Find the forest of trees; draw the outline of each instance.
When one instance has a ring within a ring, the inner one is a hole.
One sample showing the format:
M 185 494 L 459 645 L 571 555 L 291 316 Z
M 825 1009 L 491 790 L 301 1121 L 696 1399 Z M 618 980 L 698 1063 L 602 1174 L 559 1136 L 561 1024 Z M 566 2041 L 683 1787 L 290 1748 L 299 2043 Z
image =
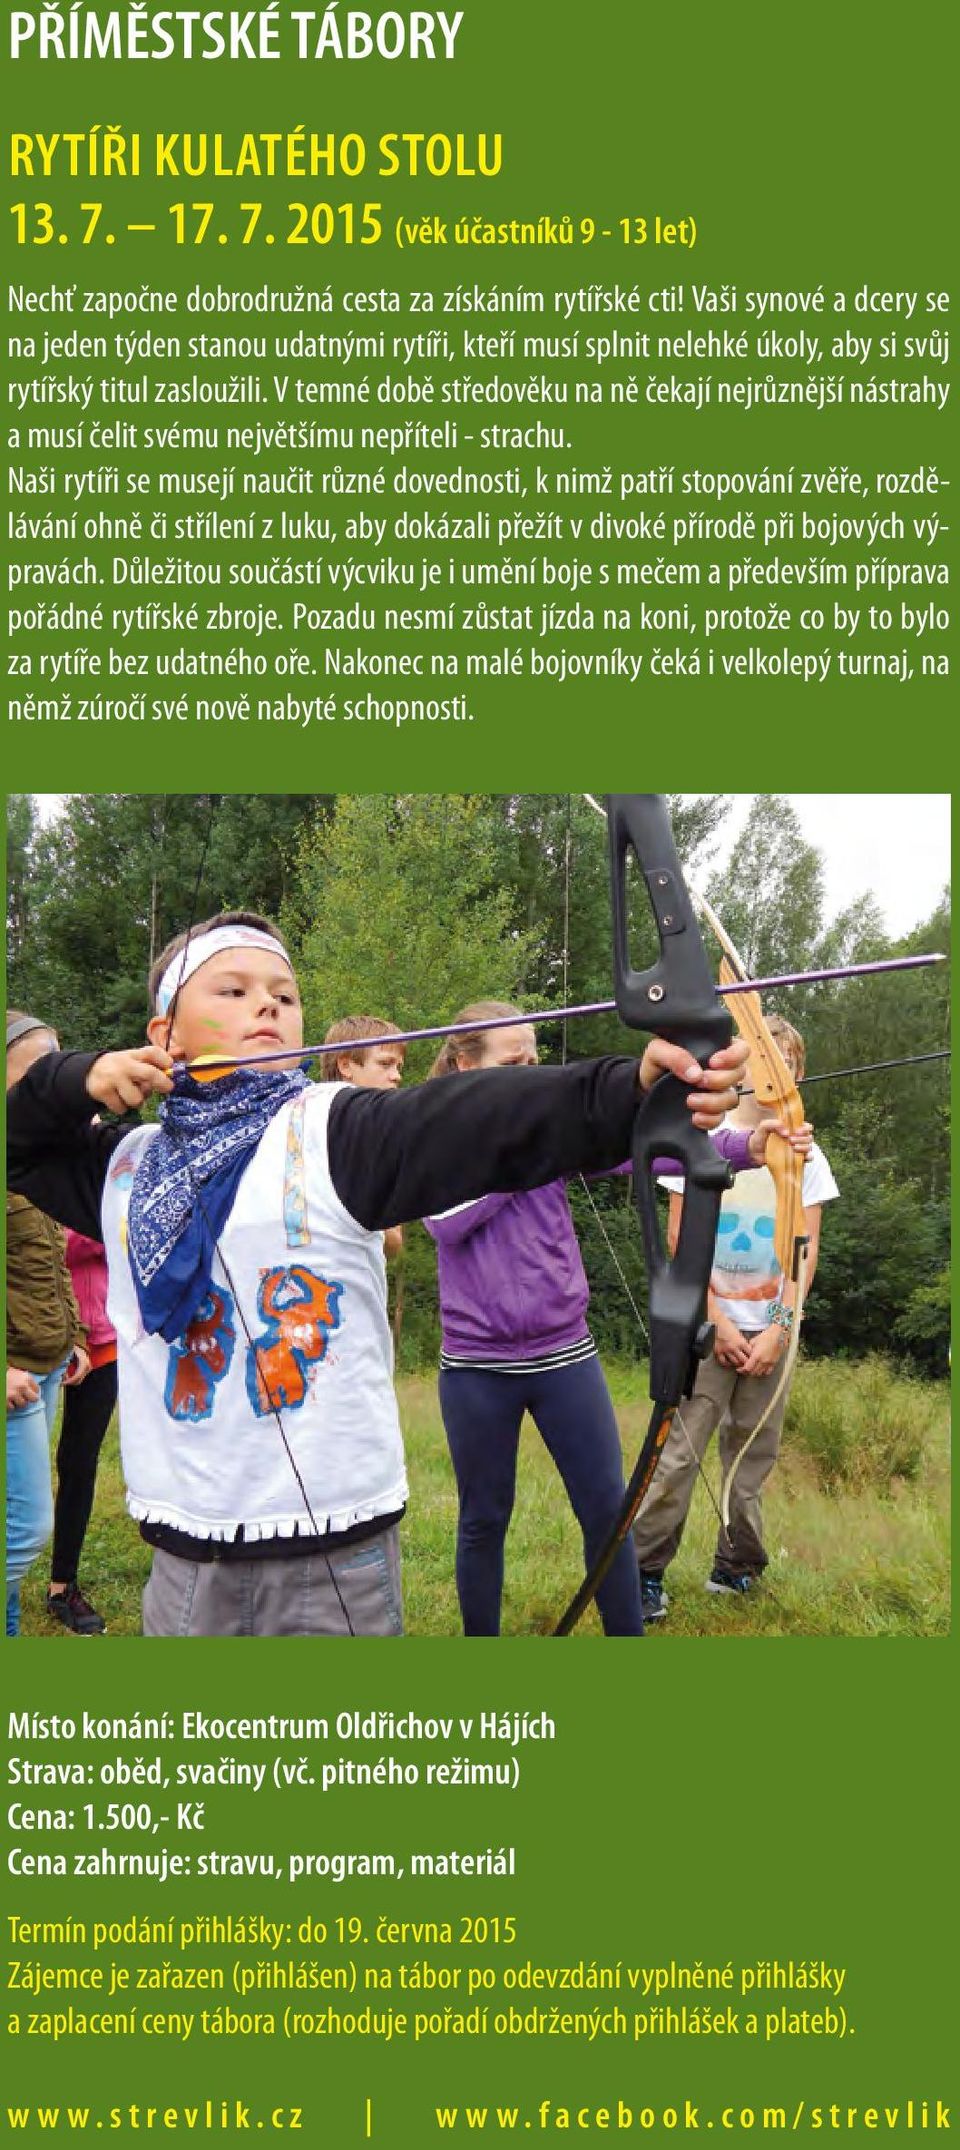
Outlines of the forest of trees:
M 65 1045 L 89 1049 L 139 1042 L 146 1017 L 145 982 L 150 962 L 175 931 L 224 907 L 254 908 L 279 921 L 297 966 L 309 1038 L 319 1038 L 335 1015 L 356 1011 L 386 1015 L 403 1028 L 449 1020 L 463 1002 L 482 996 L 514 999 L 529 1008 L 600 999 L 611 992 L 609 899 L 604 829 L 580 795 L 74 795 L 43 821 L 28 794 L 8 799 L 7 1002 L 49 1019 Z M 933 1375 L 946 1371 L 949 1330 L 949 1061 L 811 1087 L 806 1105 L 842 1190 L 825 1221 L 820 1262 L 804 1328 L 810 1353 L 854 1357 L 877 1349 Z M 709 865 L 732 802 L 722 795 L 671 801 L 678 849 L 691 878 L 705 889 L 755 976 L 949 947 L 949 897 L 903 941 L 891 942 L 869 894 L 826 922 L 823 863 L 783 798 L 758 799 L 718 882 Z M 947 1046 L 950 978 L 946 967 L 771 994 L 767 999 L 804 1033 L 810 1075 Z M 576 1188 L 572 1195 L 592 1289 L 591 1323 L 602 1351 L 632 1355 L 643 1347 L 610 1247 L 642 1309 L 646 1293 L 636 1216 L 622 1182 L 595 1191 L 605 1230 Z M 437 1342 L 432 1246 L 423 1231 L 409 1231 L 399 1280 L 401 1360 L 427 1364 Z M 542 1058 L 636 1049 L 635 1037 L 609 1016 L 541 1031 Z M 411 1049 L 410 1075 L 425 1074 L 430 1051 Z

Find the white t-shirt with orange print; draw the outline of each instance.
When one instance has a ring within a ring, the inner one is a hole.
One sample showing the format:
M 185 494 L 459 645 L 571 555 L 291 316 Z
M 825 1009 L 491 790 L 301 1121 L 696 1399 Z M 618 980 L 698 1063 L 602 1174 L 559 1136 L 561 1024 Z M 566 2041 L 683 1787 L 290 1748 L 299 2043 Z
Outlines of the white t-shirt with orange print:
M 783 1276 L 774 1249 L 776 1191 L 772 1176 L 765 1165 L 739 1172 L 732 1187 L 722 1197 L 711 1289 L 724 1313 L 743 1331 L 754 1333 L 767 1326 L 770 1308 L 778 1297 Z M 804 1169 L 802 1196 L 806 1210 L 838 1198 L 839 1188 L 823 1153 L 815 1143 Z M 683 1193 L 683 1178 L 664 1177 L 660 1183 L 671 1192 Z

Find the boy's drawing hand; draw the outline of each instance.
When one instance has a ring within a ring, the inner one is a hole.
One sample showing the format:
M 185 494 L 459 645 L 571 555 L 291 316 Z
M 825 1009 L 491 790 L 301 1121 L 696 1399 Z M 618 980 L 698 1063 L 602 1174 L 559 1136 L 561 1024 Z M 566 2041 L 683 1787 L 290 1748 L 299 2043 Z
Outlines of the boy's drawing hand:
M 10 1411 L 20 1410 L 37 1401 L 40 1395 L 39 1385 L 34 1376 L 26 1370 L 8 1366 L 6 1374 L 6 1391 L 7 1407 Z
M 132 1109 L 138 1109 L 151 1093 L 168 1095 L 173 1087 L 171 1071 L 174 1064 L 170 1054 L 160 1046 L 147 1045 L 133 1050 L 103 1053 L 93 1064 L 86 1079 L 86 1091 L 96 1102 L 112 1112 L 120 1114 Z
M 694 1125 L 707 1131 L 717 1128 L 737 1104 L 737 1079 L 749 1057 L 748 1046 L 739 1038 L 712 1056 L 706 1068 L 702 1068 L 692 1059 L 688 1049 L 655 1037 L 646 1049 L 638 1070 L 638 1084 L 643 1091 L 649 1090 L 662 1073 L 671 1073 L 692 1087 L 687 1102 Z
M 786 1140 L 795 1151 L 799 1152 L 805 1161 L 809 1159 L 813 1144 L 813 1125 L 805 1121 L 795 1130 L 791 1130 L 786 1124 L 773 1120 L 762 1122 L 751 1134 L 749 1140 L 750 1155 L 757 1165 L 764 1164 L 767 1141 L 771 1135 L 777 1135 Z

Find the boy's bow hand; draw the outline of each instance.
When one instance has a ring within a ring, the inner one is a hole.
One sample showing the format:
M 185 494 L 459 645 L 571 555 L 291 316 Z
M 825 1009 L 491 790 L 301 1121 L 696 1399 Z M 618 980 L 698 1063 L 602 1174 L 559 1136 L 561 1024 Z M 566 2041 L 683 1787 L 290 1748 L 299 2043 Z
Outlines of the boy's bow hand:
M 174 1063 L 170 1054 L 160 1046 L 147 1045 L 133 1050 L 105 1053 L 99 1056 L 90 1069 L 85 1084 L 89 1096 L 109 1111 L 119 1114 L 138 1109 L 152 1092 L 167 1096 L 173 1088 L 172 1073 Z
M 770 1135 L 778 1135 L 788 1143 L 790 1147 L 801 1155 L 805 1162 L 809 1159 L 813 1144 L 813 1125 L 806 1121 L 793 1131 L 784 1123 L 777 1121 L 765 1121 L 752 1131 L 749 1140 L 750 1156 L 757 1165 L 764 1164 L 767 1143 Z
M 693 1124 L 709 1132 L 717 1128 L 737 1104 L 737 1079 L 750 1056 L 744 1040 L 736 1039 L 711 1057 L 705 1069 L 692 1059 L 688 1049 L 656 1037 L 646 1049 L 638 1069 L 638 1085 L 644 1091 L 649 1091 L 662 1073 L 669 1073 L 691 1086 L 687 1101 Z

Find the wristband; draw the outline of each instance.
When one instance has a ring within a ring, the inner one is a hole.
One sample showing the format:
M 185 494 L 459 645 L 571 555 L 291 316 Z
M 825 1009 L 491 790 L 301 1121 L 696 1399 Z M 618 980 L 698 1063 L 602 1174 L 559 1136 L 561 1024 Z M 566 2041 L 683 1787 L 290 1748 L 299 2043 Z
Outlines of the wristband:
M 788 1333 L 792 1330 L 794 1323 L 794 1313 L 792 1308 L 788 1308 L 778 1299 L 771 1307 L 768 1317 L 767 1326 L 777 1326 Z

